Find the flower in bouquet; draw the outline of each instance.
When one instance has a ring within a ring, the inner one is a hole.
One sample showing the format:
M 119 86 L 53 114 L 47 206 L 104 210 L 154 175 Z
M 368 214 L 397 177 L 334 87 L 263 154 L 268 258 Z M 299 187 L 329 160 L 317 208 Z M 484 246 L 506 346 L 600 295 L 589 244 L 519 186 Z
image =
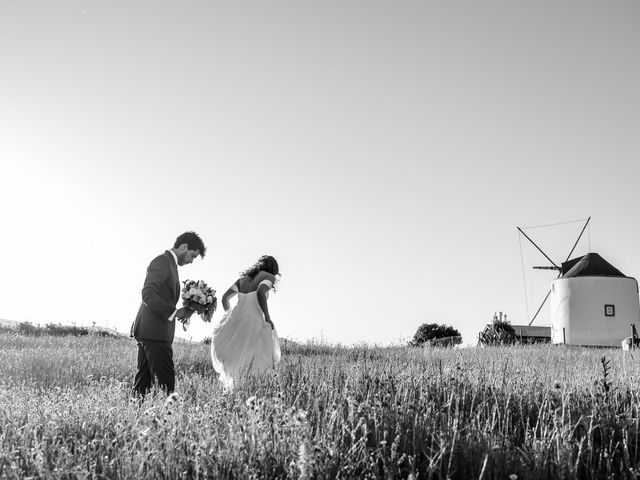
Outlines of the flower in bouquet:
M 212 315 L 215 311 L 217 306 L 217 299 L 215 295 L 216 291 L 201 280 L 196 281 L 192 280 L 184 280 L 181 295 L 183 306 L 201 315 L 204 321 L 210 321 Z M 189 323 L 190 317 L 184 320 L 183 325 L 185 330 Z

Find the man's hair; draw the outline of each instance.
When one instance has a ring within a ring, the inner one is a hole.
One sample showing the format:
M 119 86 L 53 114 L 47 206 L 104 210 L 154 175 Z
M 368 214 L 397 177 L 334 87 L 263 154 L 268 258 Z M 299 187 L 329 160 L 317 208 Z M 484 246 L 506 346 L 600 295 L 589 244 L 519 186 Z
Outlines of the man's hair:
M 200 252 L 200 256 L 204 258 L 206 252 L 206 248 L 202 240 L 196 232 L 189 231 L 182 234 L 177 237 L 174 244 L 174 248 L 177 248 L 181 245 L 186 243 L 189 250 L 197 250 Z

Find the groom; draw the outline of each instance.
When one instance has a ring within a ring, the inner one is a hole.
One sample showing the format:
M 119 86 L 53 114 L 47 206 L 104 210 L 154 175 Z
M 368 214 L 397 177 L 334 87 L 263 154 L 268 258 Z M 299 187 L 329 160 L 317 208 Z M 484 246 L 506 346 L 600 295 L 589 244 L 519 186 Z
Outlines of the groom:
M 177 266 L 189 264 L 199 255 L 205 257 L 206 248 L 201 238 L 194 232 L 186 232 L 176 238 L 173 248 L 156 257 L 148 267 L 142 293 L 142 302 L 131 330 L 131 336 L 137 340 L 138 349 L 137 360 L 137 372 L 135 378 L 134 393 L 143 396 L 150 390 L 154 381 L 168 393 L 173 393 L 175 385 L 175 376 L 172 346 L 175 330 L 175 321 L 189 317 L 190 310 L 185 308 L 175 309 L 180 297 L 181 288 Z

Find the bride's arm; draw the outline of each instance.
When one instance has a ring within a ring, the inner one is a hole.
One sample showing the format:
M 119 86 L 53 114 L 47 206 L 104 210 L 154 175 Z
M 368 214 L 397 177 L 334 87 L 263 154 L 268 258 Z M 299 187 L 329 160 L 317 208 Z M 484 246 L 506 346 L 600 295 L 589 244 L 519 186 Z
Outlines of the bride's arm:
M 264 314 L 265 320 L 271 327 L 273 330 L 274 325 L 270 317 L 269 310 L 268 312 L 267 292 L 272 288 L 273 282 L 269 279 L 269 284 L 265 283 L 261 283 L 258 287 L 256 294 L 258 303 L 260 307 Z
M 225 312 L 229 310 L 230 306 L 229 300 L 238 293 L 238 284 L 239 280 L 238 280 L 223 294 L 222 299 L 222 305 Z

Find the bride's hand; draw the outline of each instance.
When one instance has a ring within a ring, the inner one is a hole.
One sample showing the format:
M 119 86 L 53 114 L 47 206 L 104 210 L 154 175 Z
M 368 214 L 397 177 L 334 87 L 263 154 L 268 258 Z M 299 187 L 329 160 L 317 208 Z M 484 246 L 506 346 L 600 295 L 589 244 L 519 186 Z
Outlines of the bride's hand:
M 274 327 L 275 329 L 274 324 L 271 320 L 270 317 L 266 317 L 265 319 L 266 323 L 268 323 L 273 331 Z

